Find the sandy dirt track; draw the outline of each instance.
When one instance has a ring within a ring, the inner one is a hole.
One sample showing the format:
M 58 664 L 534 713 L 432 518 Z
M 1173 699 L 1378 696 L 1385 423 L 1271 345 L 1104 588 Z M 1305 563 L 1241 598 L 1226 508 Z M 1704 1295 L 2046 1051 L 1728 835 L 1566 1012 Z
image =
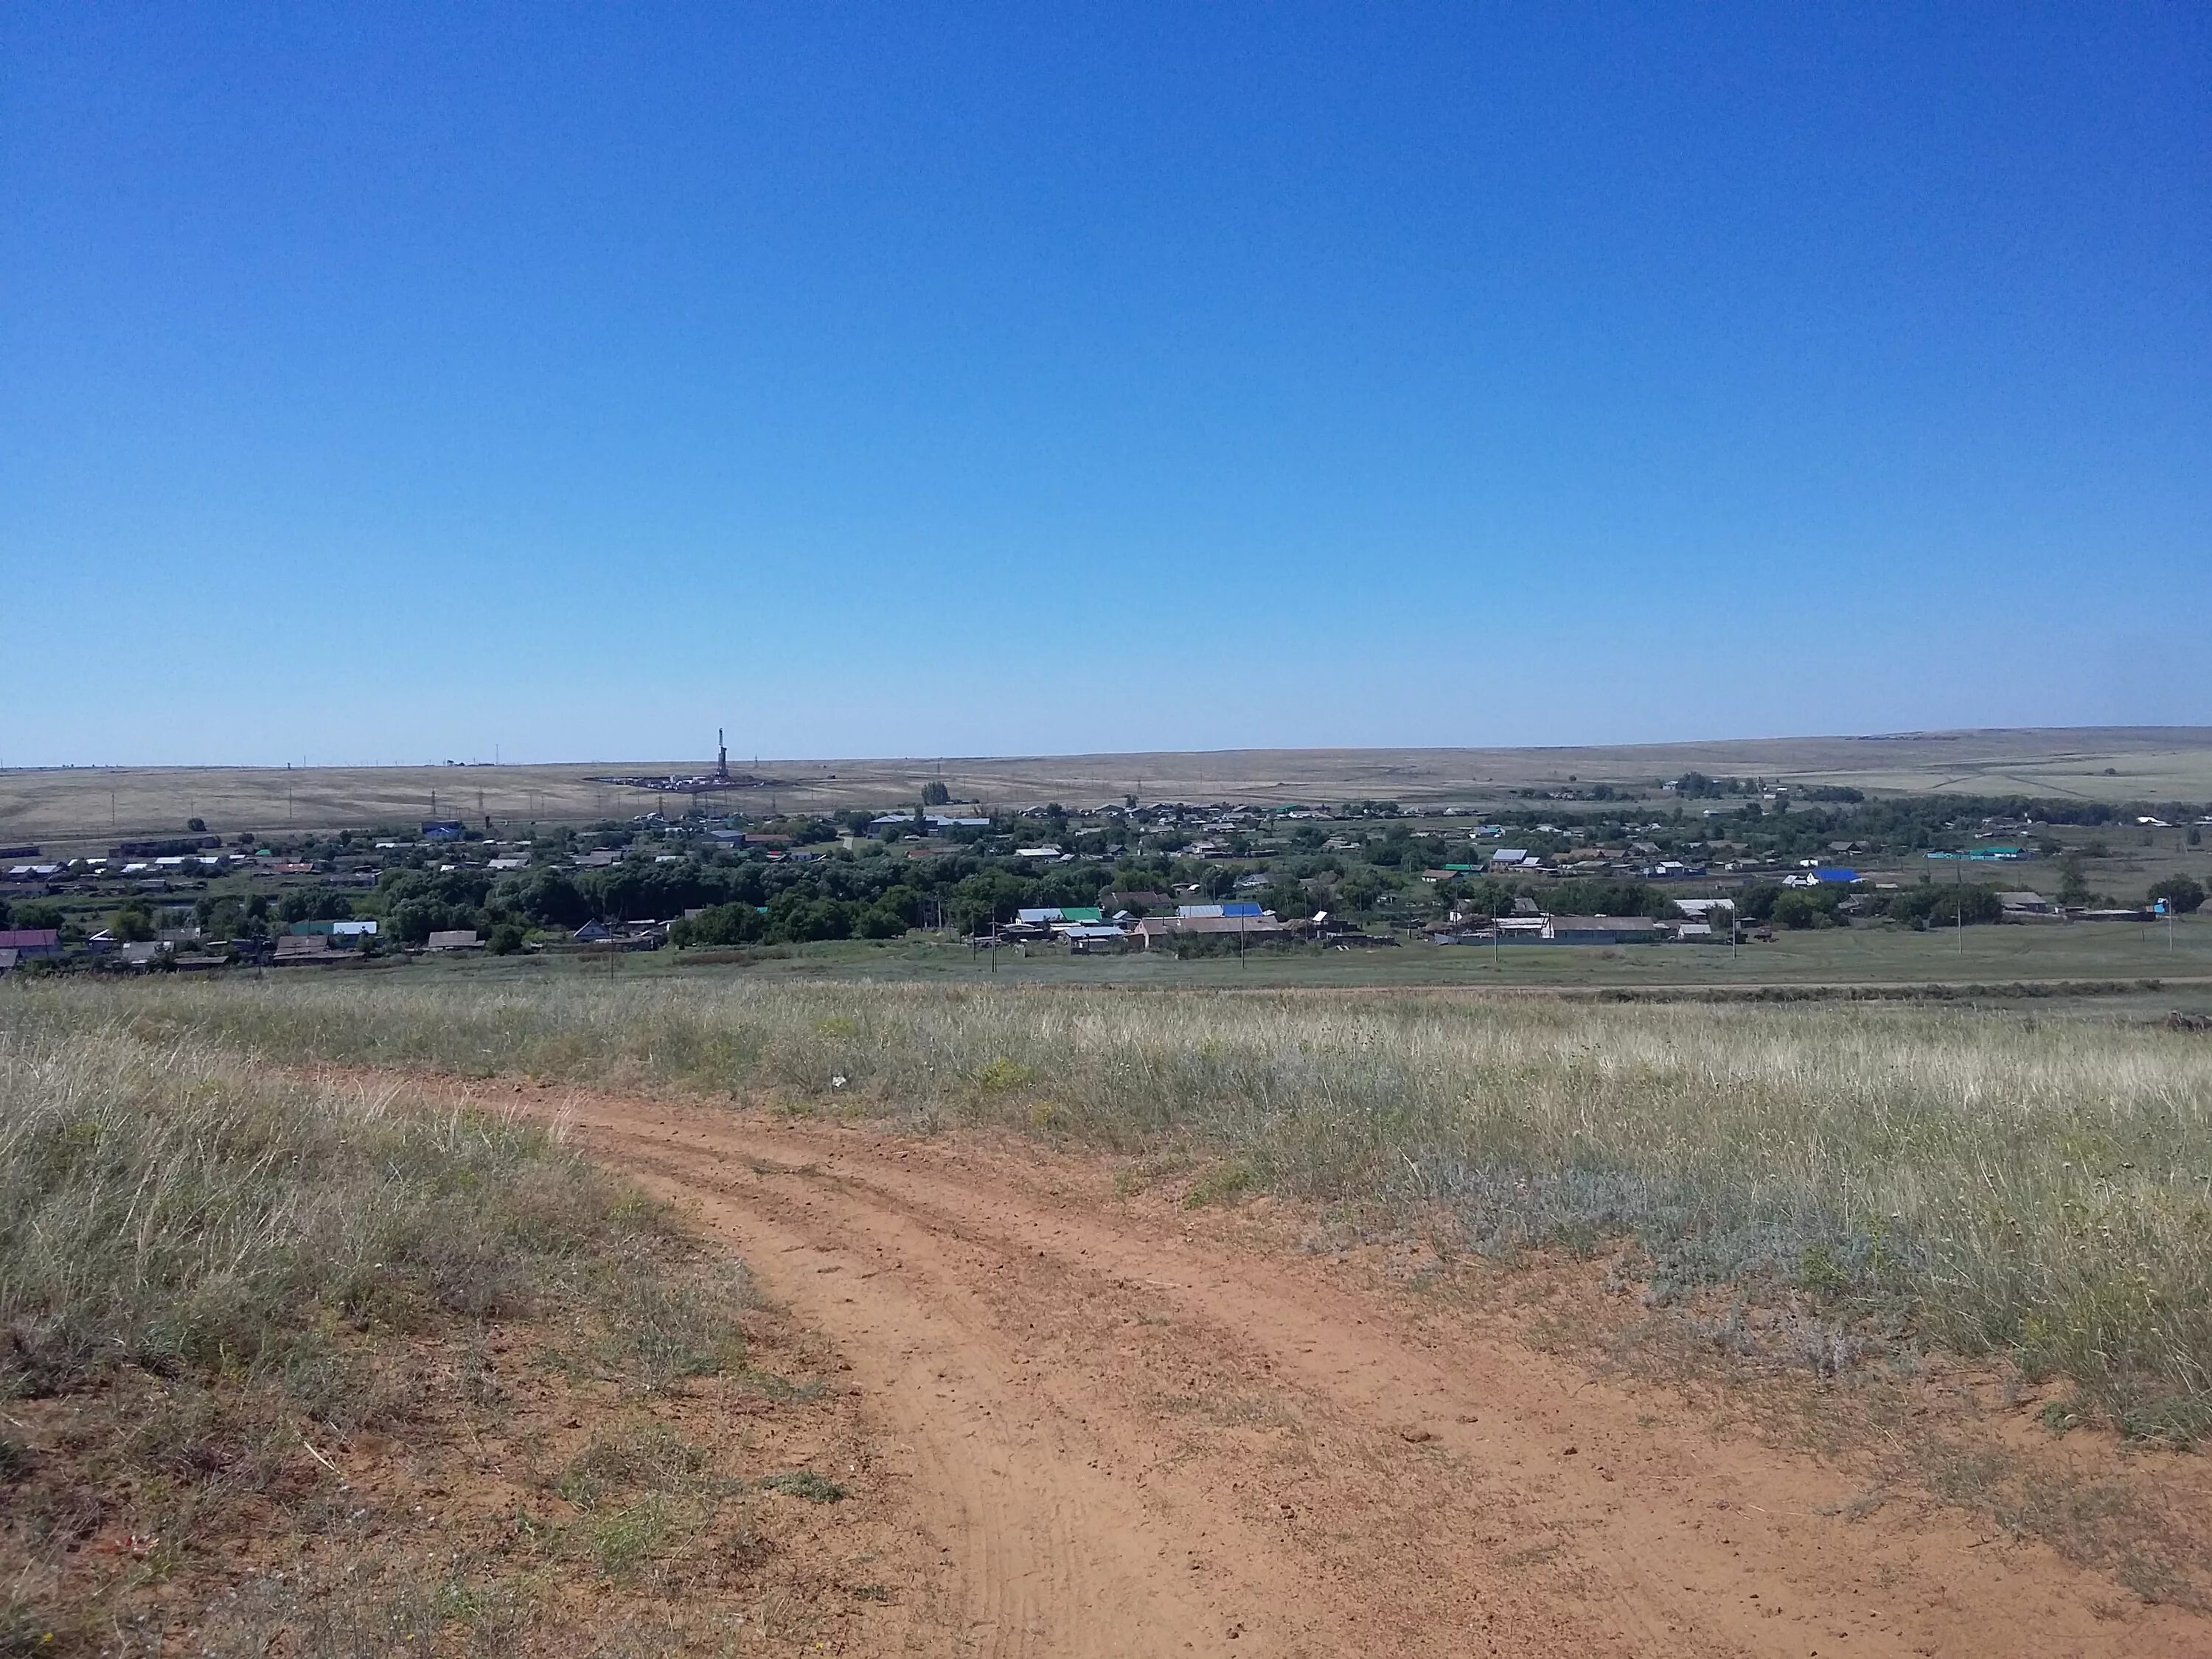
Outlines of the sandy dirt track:
M 481 1083 L 478 1097 L 562 1121 L 587 1152 L 693 1212 L 704 1231 L 742 1254 L 768 1292 L 836 1343 L 912 1495 L 915 1520 L 955 1587 L 939 1626 L 908 1635 L 907 1650 L 980 1655 L 2200 1655 L 2212 1652 L 2212 1620 L 2136 1601 L 2107 1581 L 1943 1510 L 1892 1504 L 1856 1520 L 1838 1513 L 1859 1489 L 1847 1472 L 1721 1433 L 1677 1394 L 1600 1382 L 1473 1317 L 1382 1292 L 1328 1260 L 1252 1244 L 1234 1222 L 1115 1198 L 1096 1161 L 947 1135 L 927 1139 L 605 1094 Z

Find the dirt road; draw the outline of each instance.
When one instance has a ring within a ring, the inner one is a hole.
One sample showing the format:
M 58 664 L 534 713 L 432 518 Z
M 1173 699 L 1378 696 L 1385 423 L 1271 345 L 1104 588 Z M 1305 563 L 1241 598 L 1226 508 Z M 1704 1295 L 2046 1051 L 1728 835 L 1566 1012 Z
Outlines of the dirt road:
M 930 1651 L 998 1656 L 2175 1655 L 2212 1653 L 2212 1620 L 2133 1599 L 2106 1580 L 1941 1509 L 1896 1504 L 1849 1519 L 1857 1486 L 1846 1472 L 1721 1432 L 1673 1390 L 1620 1388 L 1518 1343 L 1498 1324 L 1422 1310 L 1325 1259 L 1240 1241 L 1237 1227 L 1153 1201 L 1120 1202 L 1097 1162 L 952 1137 L 925 1139 L 601 1094 L 482 1085 L 478 1093 L 562 1120 L 590 1153 L 683 1206 L 749 1261 L 768 1292 L 836 1343 L 911 1489 L 917 1518 L 957 1588 Z

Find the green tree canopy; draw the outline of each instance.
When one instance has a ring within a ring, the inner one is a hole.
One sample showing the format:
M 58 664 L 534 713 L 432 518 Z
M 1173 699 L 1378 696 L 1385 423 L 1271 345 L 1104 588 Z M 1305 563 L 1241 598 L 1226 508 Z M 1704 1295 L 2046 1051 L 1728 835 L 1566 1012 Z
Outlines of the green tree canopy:
M 2178 874 L 2158 882 L 2148 889 L 2148 897 L 2153 902 L 2165 901 L 2174 914 L 2189 914 L 2197 911 L 2204 902 L 2206 896 L 2205 888 L 2194 878 L 2185 874 Z

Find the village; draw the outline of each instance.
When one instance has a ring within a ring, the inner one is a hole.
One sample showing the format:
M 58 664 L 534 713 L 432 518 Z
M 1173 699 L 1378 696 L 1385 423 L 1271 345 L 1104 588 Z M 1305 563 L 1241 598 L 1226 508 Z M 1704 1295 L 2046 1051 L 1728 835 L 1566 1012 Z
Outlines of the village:
M 2196 908 L 2205 811 L 2180 804 L 2127 811 L 2018 801 L 1795 799 L 1784 787 L 1692 776 L 1645 785 L 1577 787 L 1522 800 L 1403 808 L 1388 800 L 1274 805 L 1134 800 L 1006 811 L 950 802 L 826 814 L 718 813 L 700 800 L 590 823 L 542 825 L 441 817 L 301 836 L 212 832 L 197 817 L 183 835 L 65 847 L 0 848 L 0 969 L 131 971 L 343 966 L 412 955 L 595 954 L 921 934 L 984 951 L 1205 955 L 1434 946 L 1743 945 L 1786 928 L 2136 921 Z M 2105 890 L 2122 871 L 2145 879 L 2142 896 Z

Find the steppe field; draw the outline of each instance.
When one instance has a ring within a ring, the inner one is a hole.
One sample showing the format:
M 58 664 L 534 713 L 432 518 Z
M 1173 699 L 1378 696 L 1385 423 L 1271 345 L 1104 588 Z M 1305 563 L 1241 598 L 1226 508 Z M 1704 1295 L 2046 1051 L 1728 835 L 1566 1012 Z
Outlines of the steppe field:
M 998 808 L 1139 799 L 1253 802 L 1389 799 L 1411 804 L 1500 799 L 1513 789 L 1600 781 L 1648 786 L 1687 770 L 1899 792 L 1947 792 L 2118 801 L 2212 799 L 2212 727 L 2150 727 L 1984 731 L 1595 748 L 1511 749 L 1281 750 L 1036 757 L 846 760 L 732 759 L 732 770 L 760 776 L 767 784 L 710 798 L 740 811 L 808 811 L 910 799 L 932 779 L 943 781 L 957 798 Z M 688 759 L 510 766 L 402 765 L 265 768 L 94 767 L 0 770 L 0 842 L 88 842 L 106 836 L 173 832 L 195 816 L 221 834 L 406 823 L 434 814 L 520 824 L 622 817 L 670 804 L 668 797 L 590 781 L 593 776 L 711 770 L 712 755 Z
M 2212 1036 L 2203 1021 L 2084 1004 L 1620 1005 L 1444 994 L 484 972 L 16 982 L 0 988 L 0 1540 L 7 1651 L 1103 1654 L 2197 1655 L 2212 1641 Z

